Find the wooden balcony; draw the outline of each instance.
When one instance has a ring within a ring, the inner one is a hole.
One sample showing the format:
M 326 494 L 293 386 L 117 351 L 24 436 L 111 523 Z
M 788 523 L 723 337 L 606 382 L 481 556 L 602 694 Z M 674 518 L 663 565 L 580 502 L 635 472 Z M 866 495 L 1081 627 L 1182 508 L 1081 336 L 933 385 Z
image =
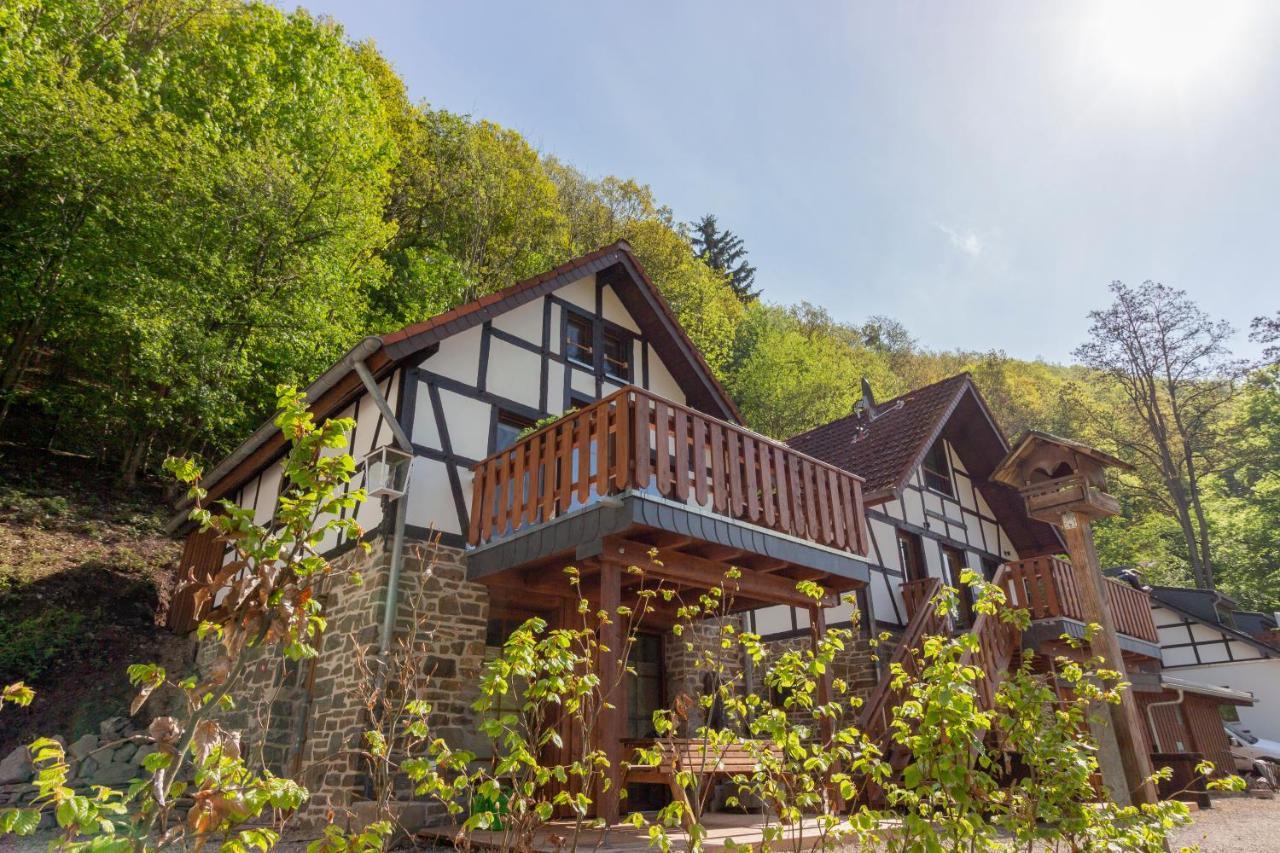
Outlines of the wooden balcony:
M 1033 620 L 1060 618 L 1084 621 L 1079 592 L 1069 563 L 1056 557 L 1041 557 L 1011 563 L 1003 586 L 1011 605 L 1027 609 Z M 1106 578 L 1107 593 L 1117 633 L 1155 644 L 1159 642 L 1147 593 L 1114 579 Z
M 476 465 L 469 539 L 471 546 L 482 546 L 556 520 L 611 496 L 637 493 L 666 500 L 696 512 L 731 519 L 831 549 L 864 556 L 868 543 L 860 478 L 753 432 L 630 386 L 530 434 Z

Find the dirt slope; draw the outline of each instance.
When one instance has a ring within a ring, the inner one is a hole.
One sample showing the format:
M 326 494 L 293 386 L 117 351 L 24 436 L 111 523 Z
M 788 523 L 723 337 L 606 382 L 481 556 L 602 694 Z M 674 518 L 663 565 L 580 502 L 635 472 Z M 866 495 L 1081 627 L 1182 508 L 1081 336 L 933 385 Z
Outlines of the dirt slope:
M 131 693 L 124 670 L 129 663 L 153 661 L 181 670 L 190 662 L 191 645 L 155 625 L 156 607 L 166 593 L 170 567 L 178 555 L 177 545 L 163 536 L 163 491 L 153 483 L 128 490 L 116 487 L 108 474 L 94 470 L 82 459 L 0 445 L 0 685 L 23 679 L 37 690 L 37 699 L 29 709 L 6 708 L 0 721 L 0 756 L 37 735 L 60 733 L 72 738 L 95 729 L 102 719 L 126 713 Z

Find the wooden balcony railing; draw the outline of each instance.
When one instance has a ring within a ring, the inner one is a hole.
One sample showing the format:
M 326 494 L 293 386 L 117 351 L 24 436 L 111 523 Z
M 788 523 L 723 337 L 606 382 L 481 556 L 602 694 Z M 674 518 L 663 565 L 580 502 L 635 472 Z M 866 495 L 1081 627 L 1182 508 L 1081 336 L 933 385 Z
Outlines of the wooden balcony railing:
M 631 386 L 530 434 L 475 466 L 469 543 L 479 545 L 555 518 L 601 497 L 636 489 L 836 549 L 865 555 L 867 544 L 861 478 L 752 432 Z
M 1083 621 L 1083 610 L 1070 563 L 1055 557 L 1039 557 L 1012 563 L 1003 588 L 1011 605 L 1029 610 L 1032 620 L 1065 617 Z M 1105 583 L 1116 631 L 1156 644 L 1158 639 L 1147 593 L 1108 577 Z

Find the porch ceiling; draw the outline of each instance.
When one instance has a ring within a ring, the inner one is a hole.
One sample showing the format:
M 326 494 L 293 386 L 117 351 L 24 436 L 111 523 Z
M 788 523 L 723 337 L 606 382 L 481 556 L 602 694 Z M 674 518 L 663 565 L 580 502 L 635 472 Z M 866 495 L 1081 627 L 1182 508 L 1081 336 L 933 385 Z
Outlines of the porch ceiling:
M 744 576 L 736 583 L 733 610 L 745 610 L 772 604 L 811 605 L 794 588 L 799 580 L 814 580 L 832 594 L 864 587 L 869 578 L 869 566 L 849 554 L 642 492 L 633 491 L 596 501 L 552 521 L 467 551 L 468 579 L 505 591 L 507 595 L 522 591 L 532 596 L 573 595 L 562 571 L 565 566 L 576 565 L 584 572 L 583 592 L 592 597 L 591 566 L 603 560 L 640 566 L 648 577 L 661 578 L 665 585 L 690 590 L 702 589 L 721 583 L 730 567 L 739 568 Z

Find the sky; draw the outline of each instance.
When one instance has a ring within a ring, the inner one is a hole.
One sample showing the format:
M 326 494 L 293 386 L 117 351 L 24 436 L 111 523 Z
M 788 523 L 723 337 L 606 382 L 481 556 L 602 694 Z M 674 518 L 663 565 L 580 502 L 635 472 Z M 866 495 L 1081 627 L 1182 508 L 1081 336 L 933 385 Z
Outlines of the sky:
M 794 2 L 424 2 L 420 0 L 307 0 L 302 6 L 340 21 L 353 39 L 373 39 L 405 80 L 412 98 L 516 128 L 537 147 L 594 176 L 613 174 L 646 182 L 682 222 L 711 212 L 745 241 L 766 301 L 809 301 L 852 323 L 880 313 L 898 319 L 929 349 L 1003 350 L 1013 356 L 1065 361 L 1088 332 L 1087 310 L 1107 305 L 1109 282 L 1155 280 L 1185 290 L 1210 313 L 1237 326 L 1239 352 L 1255 352 L 1245 335 L 1250 318 L 1280 309 L 1280 3 L 1270 2 Z

